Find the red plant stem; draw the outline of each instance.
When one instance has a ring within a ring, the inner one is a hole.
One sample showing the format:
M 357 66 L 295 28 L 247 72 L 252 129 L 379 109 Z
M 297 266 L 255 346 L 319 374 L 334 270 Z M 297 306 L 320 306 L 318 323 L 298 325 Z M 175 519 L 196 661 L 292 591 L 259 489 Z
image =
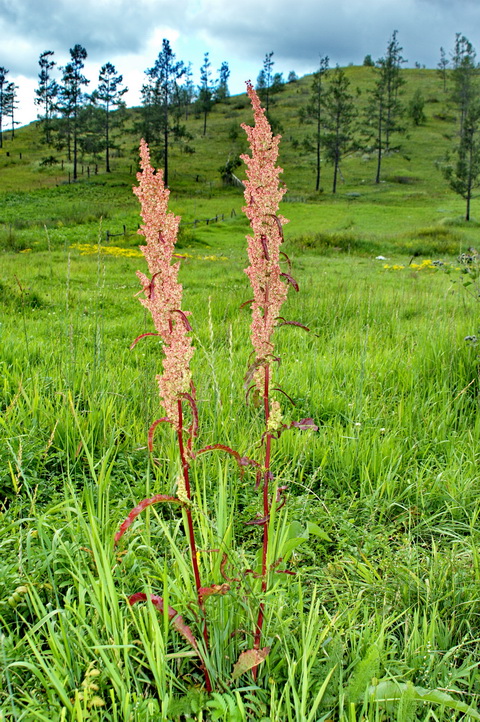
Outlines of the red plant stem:
M 186 507 L 185 511 L 187 518 L 188 532 L 190 549 L 198 602 L 203 618 L 203 634 L 207 651 L 209 647 L 209 639 L 207 626 L 202 599 L 200 591 L 202 587 L 199 569 L 192 516 L 190 507 Z M 183 416 L 182 401 L 178 399 L 178 417 L 179 421 L 177 433 L 185 487 L 188 499 L 191 500 L 191 490 L 189 476 L 189 464 L 186 457 L 183 436 Z M 212 688 L 209 675 L 205 665 L 203 663 L 203 670 L 207 692 L 211 692 Z
M 268 531 L 270 507 L 269 498 L 269 487 L 271 452 L 271 445 L 272 435 L 267 433 L 266 437 L 265 460 L 263 491 L 263 514 L 266 519 L 263 525 L 262 575 L 262 594 L 266 592 L 267 588 L 267 569 L 268 547 L 269 540 Z M 269 397 L 270 375 L 270 368 L 268 363 L 264 368 L 264 393 L 263 397 L 264 405 L 265 421 L 267 428 L 270 414 Z M 260 602 L 254 637 L 254 649 L 258 650 L 260 647 L 264 616 L 265 604 L 263 600 Z M 257 679 L 258 667 L 254 667 L 252 671 L 254 682 Z

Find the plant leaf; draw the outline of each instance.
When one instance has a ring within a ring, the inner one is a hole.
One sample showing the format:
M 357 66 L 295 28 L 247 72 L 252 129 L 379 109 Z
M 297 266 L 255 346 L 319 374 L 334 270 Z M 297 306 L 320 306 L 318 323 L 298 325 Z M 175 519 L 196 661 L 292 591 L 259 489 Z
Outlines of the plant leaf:
M 288 273 L 284 272 L 280 274 L 280 277 L 284 277 L 290 285 L 294 288 L 296 292 L 299 292 L 299 288 L 298 284 L 294 278 Z
M 243 674 L 256 667 L 265 660 L 270 651 L 270 647 L 266 647 L 261 649 L 251 649 L 241 653 L 237 661 L 234 666 L 232 673 L 232 679 L 235 680 Z
M 189 429 L 189 432 L 193 438 L 196 436 L 198 431 L 198 411 L 197 407 L 196 402 L 192 395 L 188 393 L 182 393 L 181 396 L 182 398 L 186 399 L 190 406 L 192 414 L 192 423 Z
M 209 597 L 213 595 L 223 595 L 227 594 L 230 589 L 230 585 L 225 583 L 221 584 L 215 584 L 209 587 L 201 587 L 198 591 L 199 600 L 202 605 L 204 600 Z
M 186 639 L 194 649 L 198 652 L 198 644 L 189 626 L 186 625 L 182 617 L 175 609 L 168 605 L 168 610 L 167 612 L 169 620 L 172 622 L 172 626 Z M 140 601 L 145 601 L 149 598 L 152 604 L 162 613 L 164 613 L 164 601 L 162 597 L 155 595 L 148 595 L 144 593 L 135 593 L 128 598 L 128 602 L 131 606 Z
M 151 453 L 153 450 L 153 437 L 156 427 L 161 423 L 169 423 L 174 424 L 171 420 L 166 417 L 163 417 L 153 422 L 149 429 L 148 434 L 148 448 Z
M 133 341 L 128 350 L 132 350 L 140 340 L 148 336 L 160 336 L 160 334 L 155 332 L 150 332 L 139 335 L 134 341 Z
M 410 683 L 399 683 L 389 680 L 384 680 L 375 685 L 371 685 L 368 689 L 369 697 L 377 702 L 384 702 L 397 701 L 401 699 L 403 693 L 408 692 L 410 700 L 429 702 L 441 705 L 447 708 L 457 710 L 465 713 L 476 720 L 480 720 L 480 713 L 464 702 L 456 699 L 447 693 L 437 689 L 430 690 L 415 686 Z
M 188 332 L 193 330 L 192 327 L 189 322 L 186 313 L 179 309 L 174 309 L 173 308 L 172 313 L 178 313 L 185 327 L 185 328 Z
M 317 426 L 312 418 L 305 418 L 298 421 L 293 421 L 290 426 L 298 428 L 304 430 L 310 429 L 314 431 L 318 431 L 319 427 Z
M 277 317 L 277 321 L 278 320 L 283 322 L 278 324 L 279 327 L 286 325 L 290 325 L 302 328 L 307 331 L 310 331 L 310 328 L 298 322 L 292 321 L 288 321 L 282 317 Z
M 268 250 L 267 240 L 266 236 L 262 234 L 260 237 L 260 240 L 264 254 L 266 260 L 269 262 L 270 258 Z
M 114 538 L 115 546 L 136 518 L 143 510 L 152 505 L 158 503 L 163 502 L 180 504 L 184 504 L 179 498 L 162 494 L 158 494 L 152 497 L 142 500 L 128 515 L 120 527 Z
M 233 456 L 236 460 L 239 466 L 243 467 L 251 465 L 257 467 L 261 465 L 259 463 L 245 456 L 241 457 L 239 453 L 226 445 L 220 444 L 212 444 L 214 445 L 209 445 L 199 450 L 195 455 L 196 456 L 209 451 L 217 450 L 221 450 L 226 452 Z M 240 471 L 243 471 L 242 467 Z

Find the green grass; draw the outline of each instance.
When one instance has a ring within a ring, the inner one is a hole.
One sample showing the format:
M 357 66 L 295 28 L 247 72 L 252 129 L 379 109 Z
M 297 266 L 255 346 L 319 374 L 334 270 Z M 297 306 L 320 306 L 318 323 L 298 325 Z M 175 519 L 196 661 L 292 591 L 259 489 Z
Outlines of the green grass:
M 67 250 L 5 255 L 2 274 L 9 311 L 2 325 L 2 497 L 6 499 L 0 534 L 2 561 L 0 618 L 4 661 L 2 709 L 5 719 L 135 719 L 204 719 L 363 719 L 465 719 L 456 702 L 478 707 L 478 510 L 478 385 L 476 351 L 462 340 L 477 327 L 478 309 L 451 276 L 440 271 L 385 270 L 382 262 L 354 256 L 297 255 L 293 261 L 302 292 L 290 298 L 286 316 L 311 326 L 311 334 L 295 328 L 279 328 L 277 342 L 282 361 L 277 380 L 297 404 L 288 417 L 313 416 L 320 432 L 288 432 L 276 443 L 274 465 L 279 485 L 288 482 L 290 494 L 281 528 L 294 542 L 290 565 L 298 576 L 280 579 L 269 596 L 265 643 L 273 646 L 254 692 L 247 679 L 225 687 L 234 660 L 248 639 L 229 633 L 251 626 L 258 592 L 246 578 L 232 595 L 208 602 L 213 637 L 211 667 L 217 693 L 209 699 L 191 688 L 196 673 L 187 649 L 152 608 L 127 610 L 123 595 L 147 588 L 162 595 L 196 627 L 186 599 L 194 599 L 183 554 L 185 543 L 177 512 L 154 511 L 138 521 L 116 554 L 111 541 L 119 522 L 142 495 L 171 492 L 178 470 L 171 433 L 164 429 L 156 434 L 157 467 L 150 468 L 145 449 L 146 428 L 158 414 L 154 376 L 161 364 L 157 345 L 148 338 L 129 353 L 129 341 L 149 327 L 134 296 L 139 288 L 133 271 L 144 264 L 140 259 L 86 256 Z M 252 456 L 262 428 L 258 414 L 243 403 L 242 377 L 248 361 L 248 310 L 237 310 L 248 294 L 241 252 L 232 248 L 226 261 L 191 260 L 182 267 L 186 308 L 192 309 L 197 350 L 193 368 L 200 400 L 201 444 L 222 442 Z M 236 469 L 219 459 L 205 457 L 194 466 L 202 549 L 230 548 L 231 577 L 254 562 L 259 534 L 242 524 L 258 510 L 252 478 L 240 482 Z M 200 557 L 204 574 L 218 584 L 218 559 L 206 551 Z M 386 682 L 394 684 L 396 702 L 380 702 Z M 315 522 L 323 536 L 308 531 L 308 522 Z
M 146 452 L 147 427 L 160 415 L 155 377 L 161 367 L 161 349 L 152 337 L 128 351 L 131 340 L 152 327 L 136 297 L 140 287 L 134 272 L 145 264 L 136 253 L 138 210 L 131 188 L 129 137 L 113 176 L 99 175 L 74 185 L 54 185 L 55 174 L 25 164 L 9 167 L 1 156 L 0 299 L 3 311 L 0 327 L 0 720 L 150 721 L 169 720 L 304 722 L 423 722 L 479 719 L 480 595 L 478 350 L 463 339 L 479 332 L 479 302 L 464 289 L 456 255 L 476 243 L 477 224 L 461 222 L 462 202 L 447 190 L 432 161 L 444 153 L 447 121 L 437 118 L 440 81 L 432 71 L 408 71 L 408 94 L 421 84 L 427 103 L 428 123 L 404 140 L 409 162 L 397 155 L 386 160 L 385 183 L 376 188 L 367 177 L 374 163 L 356 156 L 344 162 L 345 185 L 337 198 L 311 195 L 312 159 L 295 157 L 289 135 L 309 128 L 286 128 L 308 86 L 308 78 L 287 89 L 273 108 L 284 126 L 283 161 L 291 196 L 305 199 L 284 204 L 286 246 L 301 292 L 291 294 L 283 315 L 311 328 L 281 327 L 275 335 L 281 361 L 275 379 L 296 404 L 281 400 L 286 421 L 312 416 L 320 431 L 286 431 L 274 445 L 275 484 L 288 484 L 288 501 L 277 517 L 273 547 L 296 576 L 277 575 L 267 596 L 264 644 L 272 647 L 254 685 L 250 674 L 232 681 L 231 670 L 240 652 L 248 648 L 261 594 L 258 580 L 242 572 L 257 565 L 260 531 L 244 523 L 256 516 L 260 505 L 251 471 L 241 478 L 234 463 L 213 454 L 202 455 L 192 466 L 202 579 L 219 584 L 221 552 L 228 552 L 227 576 L 237 578 L 228 594 L 206 601 L 212 645 L 206 661 L 216 691 L 210 696 L 202 690 L 203 676 L 188 645 L 149 603 L 129 608 L 125 597 L 138 590 L 161 594 L 201 637 L 180 511 L 154 506 L 138 518 L 115 550 L 112 537 L 131 508 L 147 495 L 174 492 L 179 469 L 173 434 L 164 424 L 156 430 L 154 457 Z M 175 156 L 171 206 L 183 219 L 180 242 L 185 309 L 191 310 L 196 350 L 193 366 L 200 416 L 199 447 L 220 442 L 254 458 L 263 429 L 259 410 L 245 404 L 243 378 L 249 362 L 249 310 L 239 306 L 249 298 L 241 192 L 218 188 L 215 173 L 226 153 L 225 138 L 232 123 L 250 119 L 243 98 L 232 98 L 229 106 L 213 110 L 206 144 L 201 140 L 199 119 L 193 157 Z M 13 141 L 38 160 L 45 151 L 31 125 Z M 370 69 L 350 68 L 353 83 L 371 83 Z M 418 268 L 425 259 L 442 259 L 446 266 Z M 224 221 L 192 225 L 219 214 Z

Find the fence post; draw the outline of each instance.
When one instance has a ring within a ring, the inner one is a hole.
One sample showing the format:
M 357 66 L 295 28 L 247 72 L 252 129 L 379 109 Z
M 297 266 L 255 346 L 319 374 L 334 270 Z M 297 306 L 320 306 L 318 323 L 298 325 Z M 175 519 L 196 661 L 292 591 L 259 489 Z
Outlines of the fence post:
M 126 230 L 126 226 L 124 223 L 123 228 L 123 234 L 125 237 L 127 232 Z
M 106 242 L 109 242 L 110 238 L 110 233 L 108 229 L 106 232 Z

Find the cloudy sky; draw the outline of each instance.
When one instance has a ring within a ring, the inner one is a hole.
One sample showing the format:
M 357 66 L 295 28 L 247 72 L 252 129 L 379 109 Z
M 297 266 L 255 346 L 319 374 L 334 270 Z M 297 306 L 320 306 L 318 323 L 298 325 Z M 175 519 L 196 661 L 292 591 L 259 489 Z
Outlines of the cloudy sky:
M 178 59 L 192 62 L 195 82 L 199 83 L 198 70 L 208 50 L 214 74 L 225 59 L 231 68 L 230 89 L 232 94 L 243 92 L 245 79 L 256 79 L 266 53 L 273 50 L 274 72 L 283 72 L 285 78 L 292 69 L 299 75 L 311 72 L 317 67 L 319 55 L 329 55 L 332 64 L 361 64 L 367 52 L 375 59 L 382 56 L 393 30 L 398 30 L 398 41 L 403 47 L 403 55 L 412 67 L 416 61 L 431 68 L 437 65 L 442 45 L 448 53 L 452 49 L 456 31 L 466 35 L 480 51 L 480 0 L 295 0 L 170 0 L 0 0 L 0 65 L 10 70 L 8 78 L 17 84 L 20 103 L 16 118 L 23 124 L 35 119 L 37 110 L 33 103 L 34 91 L 37 86 L 38 58 L 43 51 L 52 50 L 59 67 L 70 59 L 69 49 L 79 42 L 89 52 L 84 74 L 91 80 L 89 91 L 96 87 L 100 67 L 107 62 L 113 63 L 130 90 L 125 98 L 128 105 L 138 105 L 140 101 L 139 89 L 144 81 L 144 71 L 153 65 L 161 48 L 162 38 L 168 38 Z

